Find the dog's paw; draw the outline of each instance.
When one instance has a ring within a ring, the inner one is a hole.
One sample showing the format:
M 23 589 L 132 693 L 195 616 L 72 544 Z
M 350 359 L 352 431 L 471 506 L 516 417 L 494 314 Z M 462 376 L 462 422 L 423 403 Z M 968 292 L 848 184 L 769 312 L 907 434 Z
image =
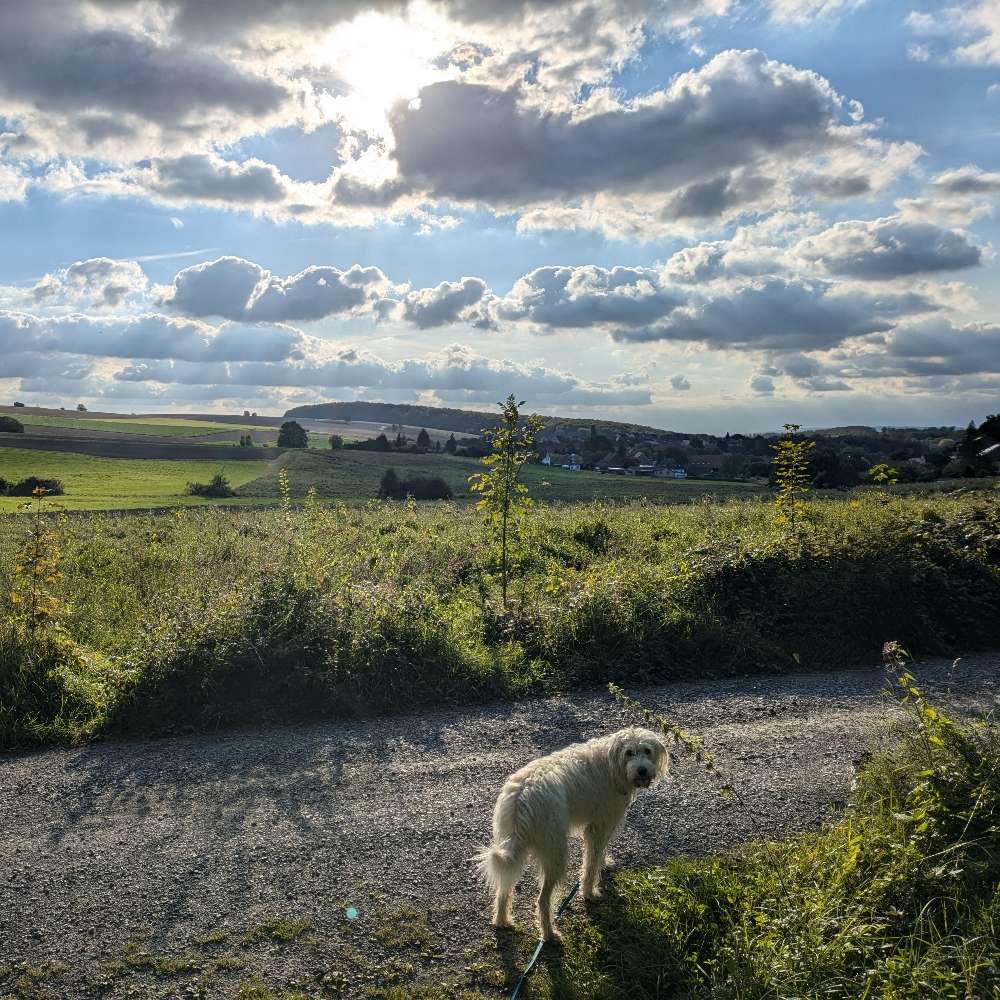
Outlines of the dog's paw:
M 593 903 L 600 902 L 603 898 L 603 893 L 598 887 L 591 890 L 583 892 L 583 897 L 586 902 Z
M 554 928 L 548 936 L 544 938 L 546 944 L 555 947 L 562 947 L 564 940 L 562 933 Z

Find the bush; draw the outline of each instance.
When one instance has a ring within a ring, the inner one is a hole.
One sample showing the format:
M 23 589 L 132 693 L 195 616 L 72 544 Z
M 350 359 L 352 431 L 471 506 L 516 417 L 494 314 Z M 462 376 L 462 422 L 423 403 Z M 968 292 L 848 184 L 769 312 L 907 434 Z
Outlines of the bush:
M 0 433 L 24 433 L 24 427 L 22 423 L 15 418 L 7 415 L 0 415 Z
M 380 481 L 379 496 L 385 499 L 401 500 L 410 497 L 416 500 L 449 500 L 453 498 L 453 492 L 442 476 L 409 476 L 401 481 L 394 469 L 388 468 Z
M 212 498 L 230 498 L 236 495 L 224 473 L 217 473 L 208 484 L 192 483 L 187 483 L 187 491 L 188 495 Z
M 36 489 L 44 489 L 47 495 L 64 495 L 65 491 L 62 481 L 58 479 L 30 476 L 6 487 L 6 494 L 12 496 L 32 496 Z
M 919 697 L 904 696 L 915 715 L 916 728 L 895 750 L 871 759 L 858 774 L 857 791 L 845 816 L 819 833 L 770 844 L 755 843 L 729 855 L 706 859 L 683 859 L 646 871 L 622 873 L 593 917 L 571 916 L 559 982 L 568 988 L 553 995 L 581 1000 L 644 1000 L 666 996 L 728 1000 L 750 997 L 908 998 L 997 996 L 1000 991 L 1000 947 L 996 933 L 1000 868 L 995 826 L 1000 802 L 1000 728 L 994 723 L 962 729 Z

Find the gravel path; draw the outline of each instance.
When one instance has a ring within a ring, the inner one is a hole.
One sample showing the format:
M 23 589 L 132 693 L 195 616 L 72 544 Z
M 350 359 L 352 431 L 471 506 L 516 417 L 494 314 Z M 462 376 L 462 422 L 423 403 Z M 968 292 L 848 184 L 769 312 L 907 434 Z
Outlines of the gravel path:
M 394 979 L 405 985 L 399 997 L 424 996 L 414 984 L 455 975 L 477 996 L 498 996 L 497 945 L 486 923 L 486 904 L 467 860 L 488 837 L 492 800 L 507 773 L 539 754 L 631 722 L 601 693 L 562 698 L 353 722 L 240 731 L 181 739 L 100 743 L 0 760 L 0 997 L 242 996 L 257 975 L 279 989 L 301 988 L 307 996 L 365 997 L 370 985 Z M 853 758 L 884 736 L 895 710 L 881 698 L 882 671 L 865 670 L 818 675 L 681 683 L 642 691 L 639 697 L 703 738 L 770 835 L 816 827 L 848 793 Z M 621 867 L 725 849 L 752 836 L 742 812 L 716 794 L 696 768 L 681 762 L 672 781 L 638 798 L 614 853 Z M 918 667 L 922 682 L 965 710 L 1000 706 L 1000 656 L 981 655 Z M 517 902 L 519 921 L 530 930 L 530 878 Z M 527 936 L 503 960 L 509 975 L 529 942 Z M 187 956 L 188 969 L 176 969 L 167 959 Z

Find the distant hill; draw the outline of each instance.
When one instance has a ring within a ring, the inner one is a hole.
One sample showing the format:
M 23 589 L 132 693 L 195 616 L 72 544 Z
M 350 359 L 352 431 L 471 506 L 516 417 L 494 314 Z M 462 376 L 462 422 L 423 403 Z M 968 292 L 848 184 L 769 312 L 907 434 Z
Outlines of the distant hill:
M 497 425 L 499 409 L 489 412 L 408 404 L 399 404 L 363 401 L 348 402 L 335 402 L 297 406 L 286 411 L 285 418 L 318 419 L 377 422 L 408 425 L 450 431 L 458 435 L 479 436 L 484 428 Z M 604 435 L 626 434 L 630 437 L 645 436 L 655 440 L 679 437 L 678 433 L 641 425 L 608 420 L 546 416 L 542 420 L 547 433 L 572 430 L 590 431 L 591 426 Z

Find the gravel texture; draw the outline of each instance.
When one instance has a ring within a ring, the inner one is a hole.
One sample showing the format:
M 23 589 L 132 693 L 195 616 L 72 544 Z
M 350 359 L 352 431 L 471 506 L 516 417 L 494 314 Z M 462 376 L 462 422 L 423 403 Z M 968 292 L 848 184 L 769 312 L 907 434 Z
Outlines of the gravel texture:
M 363 996 L 372 984 L 454 976 L 484 996 L 502 995 L 482 964 L 498 966 L 497 944 L 487 924 L 487 901 L 467 859 L 489 838 L 491 806 L 505 775 L 537 755 L 633 722 L 601 692 L 363 721 L 236 731 L 180 739 L 108 742 L 0 759 L 0 997 L 237 996 L 255 974 L 280 989 L 302 988 L 308 996 Z M 641 700 L 701 736 L 768 836 L 815 827 L 845 799 L 860 752 L 884 739 L 899 712 L 881 696 L 884 674 L 875 670 L 681 683 L 638 691 Z M 734 803 L 719 796 L 700 769 L 679 760 L 672 781 L 638 797 L 613 853 L 619 867 L 643 866 L 672 856 L 722 851 L 754 836 L 753 823 Z M 1000 656 L 989 654 L 917 667 L 924 686 L 963 713 L 1000 706 Z M 518 920 L 532 935 L 530 905 L 534 882 L 530 874 L 517 900 Z M 182 956 L 192 948 L 189 971 L 154 968 L 156 956 Z M 528 934 L 503 959 L 508 979 L 530 942 Z M 274 916 L 309 922 L 309 932 L 266 924 Z

